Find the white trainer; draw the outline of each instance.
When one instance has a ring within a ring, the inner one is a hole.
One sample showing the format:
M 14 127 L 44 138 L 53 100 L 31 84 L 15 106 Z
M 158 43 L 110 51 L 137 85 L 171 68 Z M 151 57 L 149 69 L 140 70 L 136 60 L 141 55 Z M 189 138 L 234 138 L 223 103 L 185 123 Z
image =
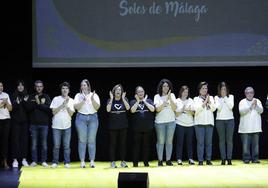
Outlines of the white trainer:
M 37 165 L 37 163 L 35 162 L 33 162 L 29 165 L 32 167 L 38 166 Z
M 25 160 L 27 159 L 23 159 L 22 161 L 22 165 L 26 167 L 30 166 L 29 165 L 27 161 Z
M 91 168 L 95 168 L 95 166 L 94 161 L 90 161 L 90 166 Z
M 44 167 L 48 167 L 48 164 L 46 162 L 42 162 L 42 166 Z
M 13 169 L 14 168 L 18 168 L 18 162 L 15 158 L 12 164 Z
M 70 168 L 71 167 L 69 163 L 67 163 L 63 166 L 66 168 Z
M 51 168 L 57 168 L 58 166 L 58 164 L 54 163 L 51 165 Z
M 86 168 L 85 162 L 83 160 L 80 165 L 81 168 Z

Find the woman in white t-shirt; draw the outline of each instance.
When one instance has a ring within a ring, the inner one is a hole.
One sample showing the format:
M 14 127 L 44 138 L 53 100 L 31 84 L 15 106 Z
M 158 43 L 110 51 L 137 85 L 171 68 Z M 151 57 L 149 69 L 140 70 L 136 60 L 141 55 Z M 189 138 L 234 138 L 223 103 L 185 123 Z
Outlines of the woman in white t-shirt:
M 75 112 L 73 99 L 68 96 L 70 90 L 70 86 L 68 82 L 63 82 L 60 86 L 61 91 L 61 95 L 59 96 L 54 97 L 51 103 L 50 107 L 52 110 L 53 115 L 52 122 L 53 144 L 53 155 L 52 168 L 56 168 L 58 166 L 59 160 L 59 153 L 61 142 L 62 141 L 63 142 L 64 158 L 64 165 L 66 168 L 70 168 L 70 156 L 71 148 L 70 150 L 71 130 L 71 118 L 74 112 Z
M 217 111 L 216 120 L 216 127 L 219 137 L 219 144 L 221 159 L 222 160 L 221 165 L 225 165 L 227 159 L 228 165 L 232 165 L 231 159 L 232 159 L 233 142 L 233 138 L 234 126 L 235 126 L 234 121 L 233 111 L 232 111 L 234 104 L 234 96 L 230 94 L 229 93 L 229 89 L 226 83 L 225 82 L 221 82 L 218 86 L 218 95 L 214 97 Z
M 263 108 L 262 104 L 260 100 L 256 98 L 254 98 L 254 93 L 255 95 L 254 89 L 251 87 L 247 87 L 245 90 L 245 94 L 246 98 L 242 99 L 239 103 L 240 121 L 238 132 L 240 133 L 242 142 L 242 154 L 243 162 L 247 164 L 251 161 L 253 162 L 251 163 L 260 163 L 259 158 L 259 135 L 261 131 L 262 133 L 262 124 L 261 115 L 263 112 Z
M 193 101 L 189 96 L 189 90 L 188 86 L 182 86 L 179 91 L 179 94 L 177 99 L 176 120 L 176 128 L 175 132 L 176 136 L 176 157 L 178 165 L 182 165 L 182 156 L 184 139 L 184 135 L 187 143 L 187 145 L 188 161 L 190 165 L 194 165 L 195 164 L 193 160 L 193 148 L 194 128 L 194 118 L 193 120 L 194 110 Z
M 214 98 L 208 94 L 208 83 L 206 82 L 200 82 L 198 86 L 198 90 L 199 96 L 198 96 L 194 98 L 194 108 L 195 114 L 194 118 L 195 126 L 195 130 L 197 142 L 197 149 L 198 165 L 203 165 L 204 157 L 204 150 L 206 153 L 206 157 L 205 157 L 207 166 L 208 165 L 212 165 L 211 159 L 212 153 L 212 141 L 214 122 L 214 116 L 213 112 L 214 112 L 216 108 L 215 107 Z
M 78 135 L 78 147 L 79 157 L 81 162 L 80 166 L 81 168 L 85 168 L 85 160 L 86 148 L 88 147 L 89 158 L 90 162 L 90 167 L 93 168 L 95 167 L 94 160 L 95 160 L 96 148 L 96 136 L 99 124 L 97 112 L 100 106 L 100 101 L 99 96 L 94 92 L 96 91 L 91 92 L 91 87 L 89 81 L 86 79 L 82 80 L 82 81 L 80 85 L 80 93 L 77 93 L 74 100 L 74 106 L 77 111 L 78 111 L 75 122 Z
M 155 126 L 156 130 L 157 138 L 157 142 L 156 146 L 158 158 L 158 166 L 163 166 L 163 154 L 164 146 L 165 144 L 166 154 L 166 165 L 171 166 L 173 165 L 171 161 L 172 150 L 173 146 L 173 138 L 176 126 L 175 121 L 176 99 L 175 95 L 172 93 L 172 84 L 169 80 L 165 79 L 162 79 L 159 83 L 157 89 L 157 93 L 159 93 L 154 96 L 154 104 L 156 108 Z
M 0 141 L 1 145 L 0 150 L 0 158 L 4 161 L 1 161 L 5 169 L 9 169 L 9 167 L 7 163 L 8 151 L 9 140 L 10 122 L 10 112 L 12 109 L 12 105 L 8 94 L 4 92 L 3 91 L 4 87 L 3 86 L 3 82 L 0 81 Z

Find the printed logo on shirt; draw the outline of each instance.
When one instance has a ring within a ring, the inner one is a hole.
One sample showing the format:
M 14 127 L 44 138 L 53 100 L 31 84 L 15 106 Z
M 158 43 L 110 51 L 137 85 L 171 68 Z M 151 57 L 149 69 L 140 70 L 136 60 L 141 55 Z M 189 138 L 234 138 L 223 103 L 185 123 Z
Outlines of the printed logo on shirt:
M 120 104 L 114 104 L 114 107 L 118 110 L 120 110 L 122 107 L 122 105 Z
M 144 110 L 144 104 L 140 104 L 138 105 L 141 110 Z

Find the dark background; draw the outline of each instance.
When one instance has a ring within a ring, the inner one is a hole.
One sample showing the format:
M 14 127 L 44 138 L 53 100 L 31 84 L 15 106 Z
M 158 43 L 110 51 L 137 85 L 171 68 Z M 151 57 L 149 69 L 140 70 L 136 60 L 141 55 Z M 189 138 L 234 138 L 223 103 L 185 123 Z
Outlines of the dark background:
M 134 90 L 137 85 L 142 85 L 145 89 L 149 97 L 153 99 L 158 82 L 163 78 L 167 78 L 171 80 L 174 86 L 174 93 L 177 95 L 179 87 L 185 84 L 190 87 L 190 93 L 191 97 L 197 96 L 197 84 L 201 81 L 207 81 L 209 84 L 209 93 L 215 96 L 217 85 L 220 81 L 225 81 L 229 84 L 231 93 L 235 96 L 235 102 L 234 111 L 236 126 L 234 136 L 234 145 L 233 158 L 241 159 L 241 141 L 237 132 L 239 122 L 238 103 L 244 96 L 244 88 L 251 85 L 255 90 L 255 97 L 259 98 L 264 106 L 268 91 L 267 80 L 268 67 L 213 67 L 171 68 L 106 68 L 102 69 L 92 68 L 84 68 L 76 69 L 74 68 L 32 69 L 32 32 L 31 26 L 32 22 L 31 9 L 31 1 L 20 2 L 10 1 L 3 6 L 9 11 L 4 12 L 2 25 L 6 27 L 1 28 L 3 42 L 1 43 L 2 49 L 2 58 L 0 70 L 0 78 L 4 83 L 4 90 L 10 94 L 14 92 L 16 86 L 15 83 L 17 79 L 24 79 L 30 92 L 33 92 L 33 84 L 34 80 L 39 79 L 43 80 L 45 85 L 45 92 L 49 94 L 51 98 L 59 94 L 59 84 L 64 81 L 68 81 L 71 85 L 71 92 L 70 96 L 73 97 L 79 90 L 80 81 L 85 78 L 90 80 L 93 90 L 96 90 L 101 100 L 101 107 L 99 111 L 99 116 L 100 124 L 97 136 L 97 149 L 96 160 L 109 160 L 109 138 L 107 126 L 107 114 L 105 111 L 105 104 L 109 96 L 108 93 L 116 83 L 122 83 L 127 92 L 127 96 L 129 100 L 133 98 L 134 94 Z M 260 137 L 260 158 L 268 158 L 268 128 L 266 111 L 262 114 L 263 120 L 263 132 Z M 78 160 L 77 143 L 77 137 L 75 128 L 73 125 L 72 140 L 72 161 Z M 213 143 L 213 159 L 219 159 L 218 136 L 214 128 Z M 129 128 L 127 160 L 131 160 L 132 140 L 132 132 Z M 156 138 L 154 133 L 152 140 L 152 154 L 151 159 L 156 159 L 156 152 L 155 148 Z M 52 145 L 51 128 L 48 140 L 49 144 L 49 150 L 48 157 L 50 162 L 52 155 Z

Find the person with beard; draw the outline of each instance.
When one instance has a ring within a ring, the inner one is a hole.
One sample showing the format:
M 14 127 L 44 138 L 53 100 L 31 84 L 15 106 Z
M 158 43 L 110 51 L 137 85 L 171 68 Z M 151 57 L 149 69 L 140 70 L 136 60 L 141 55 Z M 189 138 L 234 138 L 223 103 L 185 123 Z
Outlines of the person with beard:
M 22 159 L 22 165 L 25 166 L 29 166 L 27 160 L 26 161 L 28 150 L 28 134 L 29 136 L 28 129 L 29 128 L 28 121 L 27 108 L 27 104 L 29 97 L 27 90 L 25 87 L 25 84 L 23 80 L 18 80 L 20 81 L 17 81 L 16 89 L 13 95 L 12 102 L 13 109 L 11 113 L 11 119 L 12 125 L 11 123 L 12 149 L 12 156 L 13 160 L 12 167 L 14 168 L 18 168 L 19 164 L 17 159 Z
M 41 146 L 41 165 L 44 167 L 48 167 L 48 164 L 46 163 L 47 157 L 47 144 L 48 126 L 50 122 L 51 117 L 51 113 L 50 106 L 51 100 L 49 96 L 47 94 L 43 93 L 44 87 L 44 83 L 40 80 L 36 80 L 34 86 L 35 84 L 35 93 L 31 95 L 30 96 L 28 100 L 29 100 L 28 107 L 30 115 L 30 124 L 31 142 L 32 140 L 31 146 L 31 150 L 32 160 L 31 167 L 33 167 L 37 166 L 38 158 L 38 151 L 39 147 L 38 145 L 40 142 Z

